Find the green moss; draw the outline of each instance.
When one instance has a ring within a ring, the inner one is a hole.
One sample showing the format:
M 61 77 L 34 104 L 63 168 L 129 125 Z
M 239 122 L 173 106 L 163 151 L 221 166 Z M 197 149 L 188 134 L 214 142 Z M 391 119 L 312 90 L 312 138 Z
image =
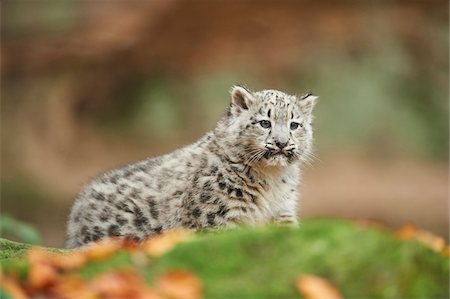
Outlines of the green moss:
M 196 242 L 182 244 L 174 250 L 156 261 L 147 276 L 150 281 L 157 275 L 169 269 L 178 268 L 188 269 L 198 274 L 205 283 L 205 298 L 294 298 L 298 296 L 294 286 L 295 279 L 303 274 L 317 274 L 335 282 L 346 298 L 423 298 L 427 297 L 438 298 L 448 297 L 448 260 L 442 256 L 415 242 L 403 242 L 382 231 L 359 228 L 350 222 L 331 220 L 306 221 L 298 231 L 285 228 L 275 228 L 255 230 L 239 230 L 226 233 L 205 235 Z
M 18 258 L 22 257 L 25 253 L 32 245 L 15 242 L 1 238 L 0 239 L 0 260 L 3 260 L 13 258 Z
M 13 259 L 18 259 L 23 258 L 29 248 L 36 247 L 30 244 L 20 243 L 1 238 L 0 239 L 0 262 L 2 262 L 2 265 L 4 260 Z M 55 252 L 65 252 L 69 251 L 67 249 L 49 248 L 44 248 L 47 250 Z

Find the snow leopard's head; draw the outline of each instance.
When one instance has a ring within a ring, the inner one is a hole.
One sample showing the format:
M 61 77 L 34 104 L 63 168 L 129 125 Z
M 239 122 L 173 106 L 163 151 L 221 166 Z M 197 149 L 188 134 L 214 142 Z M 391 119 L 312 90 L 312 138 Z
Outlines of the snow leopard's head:
M 302 96 L 289 95 L 278 90 L 265 90 L 254 92 L 240 86 L 234 86 L 231 91 L 231 104 L 221 130 L 227 142 L 227 146 L 243 162 L 249 164 L 261 164 L 271 166 L 285 166 L 297 160 L 308 161 L 311 155 L 313 134 L 312 121 L 312 112 L 318 97 L 308 93 Z

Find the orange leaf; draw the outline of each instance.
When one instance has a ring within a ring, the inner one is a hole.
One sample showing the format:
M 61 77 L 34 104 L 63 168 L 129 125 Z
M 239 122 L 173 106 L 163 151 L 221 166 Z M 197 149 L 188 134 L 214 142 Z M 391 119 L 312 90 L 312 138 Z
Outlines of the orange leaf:
M 52 254 L 49 258 L 49 262 L 56 267 L 63 270 L 74 270 L 82 267 L 86 262 L 86 256 L 80 251 L 74 251 L 70 253 Z
M 94 299 L 98 298 L 95 293 L 95 292 L 89 289 L 85 281 L 79 277 L 74 275 L 67 275 L 69 276 L 64 276 L 60 278 L 56 284 L 51 288 L 50 293 L 54 298 L 67 299 L 76 299 L 80 298 L 87 299 Z
M 171 298 L 176 299 L 197 299 L 202 297 L 202 289 L 203 289 L 201 281 L 193 274 L 191 272 L 183 270 L 177 270 L 175 271 L 171 271 L 163 275 L 158 278 L 156 284 L 156 288 L 164 295 Z
M 102 298 L 108 298 L 151 299 L 162 299 L 157 294 L 148 287 L 140 276 L 135 271 L 122 271 L 118 272 L 113 272 L 102 274 L 91 281 L 90 286 L 91 289 Z
M 428 247 L 437 252 L 443 252 L 446 246 L 444 238 L 436 235 L 426 230 L 421 229 L 417 229 L 414 225 L 408 224 L 400 228 L 396 233 L 397 237 L 402 240 L 408 240 L 413 239 L 418 241 Z
M 417 229 L 414 224 L 406 224 L 401 228 L 396 231 L 396 235 L 399 239 L 404 240 L 408 240 L 414 238 L 415 234 L 417 233 Z
M 47 264 L 41 263 L 34 263 L 30 265 L 28 276 L 28 284 L 31 289 L 38 290 L 46 287 L 54 283 L 58 276 L 56 269 L 51 266 Z
M 180 230 L 175 230 L 164 233 L 153 237 L 144 241 L 142 245 L 146 253 L 152 256 L 157 257 L 162 255 L 168 252 L 173 249 L 175 245 L 190 238 L 191 234 L 189 230 L 184 230 L 178 229 Z
M 297 279 L 296 284 L 297 290 L 307 299 L 341 299 L 343 298 L 336 286 L 335 286 L 329 281 L 323 278 L 317 276 L 311 275 L 306 275 Z
M 99 260 L 104 259 L 112 255 L 120 249 L 121 247 L 120 241 L 112 238 L 107 238 L 95 243 L 91 244 L 86 247 L 82 248 L 82 250 L 89 261 L 90 260 Z

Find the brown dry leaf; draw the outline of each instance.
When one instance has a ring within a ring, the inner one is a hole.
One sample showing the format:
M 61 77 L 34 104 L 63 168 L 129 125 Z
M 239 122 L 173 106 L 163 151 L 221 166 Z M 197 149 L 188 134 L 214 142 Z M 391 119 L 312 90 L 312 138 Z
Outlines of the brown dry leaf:
M 296 287 L 300 294 L 301 294 L 307 299 L 341 299 L 344 297 L 340 293 L 336 286 L 335 286 L 328 280 L 318 276 L 312 275 L 304 275 L 297 279 L 296 283 Z
M 48 286 L 55 282 L 58 275 L 57 271 L 53 266 L 49 264 L 49 258 L 52 254 L 36 247 L 28 251 L 27 256 L 29 263 L 28 279 L 27 284 L 32 290 L 40 289 Z
M 446 244 L 444 238 L 438 236 L 428 231 L 422 229 L 418 229 L 412 224 L 408 224 L 397 230 L 396 235 L 399 239 L 404 240 L 409 240 L 413 239 L 418 241 L 428 247 L 437 252 L 441 252 L 442 253 L 445 249 Z
M 415 225 L 413 224 L 407 224 L 405 225 L 396 231 L 396 233 L 395 233 L 397 237 L 398 238 L 402 240 L 408 240 L 414 238 L 415 234 L 417 233 L 417 229 Z
M 170 298 L 177 299 L 197 299 L 202 297 L 203 287 L 201 281 L 192 273 L 188 271 L 184 270 L 175 270 L 167 273 L 159 277 L 156 282 L 156 288 L 164 295 Z
M 112 238 L 106 238 L 96 243 L 91 244 L 81 249 L 84 254 L 88 260 L 99 260 L 104 259 L 112 255 L 120 249 L 121 247 L 119 240 Z
M 151 299 L 162 299 L 157 294 L 146 285 L 142 278 L 135 271 L 121 271 L 117 272 L 112 272 L 103 274 L 93 279 L 89 284 L 89 288 L 102 298 L 108 298 Z
M 145 252 L 151 256 L 157 257 L 162 255 L 168 252 L 174 248 L 177 244 L 183 241 L 188 240 L 191 236 L 191 231 L 187 230 L 179 229 L 180 230 L 175 230 L 164 233 L 153 237 L 144 241 L 142 245 Z
M 58 281 L 50 290 L 51 297 L 55 298 L 66 299 L 77 299 L 81 298 L 86 299 L 94 299 L 98 298 L 94 291 L 88 288 L 86 282 L 79 277 L 74 275 L 68 275 L 60 278 Z
M 44 288 L 54 283 L 58 276 L 57 270 L 51 266 L 47 264 L 41 263 L 34 263 L 36 264 L 31 264 L 28 273 L 28 285 L 31 289 L 35 290 Z
M 74 270 L 80 268 L 85 264 L 87 259 L 83 252 L 79 251 L 72 251 L 74 252 L 66 253 L 50 254 L 48 257 L 48 263 L 62 270 L 69 270 L 67 271 Z
M 102 297 L 111 298 L 132 298 L 136 297 L 138 293 L 137 289 L 140 283 L 140 279 L 134 272 L 115 272 L 105 273 L 101 275 L 96 277 L 92 280 L 89 287 Z

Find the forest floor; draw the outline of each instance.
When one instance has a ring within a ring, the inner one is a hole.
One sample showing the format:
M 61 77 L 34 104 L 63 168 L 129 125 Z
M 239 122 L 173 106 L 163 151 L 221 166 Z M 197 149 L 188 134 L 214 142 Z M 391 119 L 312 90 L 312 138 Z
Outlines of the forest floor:
M 39 248 L 2 239 L 0 259 L 2 267 L 3 289 L 1 294 L 8 298 L 42 297 L 47 298 L 81 298 L 166 298 L 184 299 L 213 298 L 320 298 L 324 296 L 332 298 L 449 298 L 449 251 L 443 239 L 411 226 L 395 231 L 376 223 L 364 221 L 356 222 L 333 219 L 305 220 L 300 229 L 273 227 L 250 229 L 246 228 L 212 233 L 194 233 L 182 231 L 165 234 L 138 244 L 128 241 L 107 240 L 81 250 L 67 250 Z

